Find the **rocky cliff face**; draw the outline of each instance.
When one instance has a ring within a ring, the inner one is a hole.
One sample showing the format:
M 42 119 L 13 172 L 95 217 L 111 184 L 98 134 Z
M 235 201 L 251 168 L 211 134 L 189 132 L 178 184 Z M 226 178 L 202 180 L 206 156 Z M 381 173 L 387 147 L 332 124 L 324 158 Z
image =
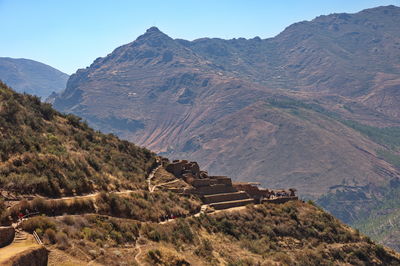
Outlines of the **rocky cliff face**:
M 235 178 L 256 180 L 268 187 L 297 187 L 304 196 L 315 198 L 344 189 L 362 189 L 362 196 L 352 192 L 344 200 L 350 200 L 351 212 L 366 200 L 375 200 L 399 175 L 399 166 L 383 154 L 399 155 L 388 143 L 388 138 L 399 138 L 397 128 L 387 131 L 376 127 L 398 127 L 400 110 L 396 102 L 400 71 L 400 34 L 398 30 L 400 7 L 389 6 L 366 10 L 355 14 L 334 14 L 291 25 L 275 38 L 263 40 L 259 38 L 226 40 L 205 38 L 192 41 L 173 39 L 156 28 L 151 28 L 134 42 L 121 46 L 105 57 L 97 59 L 89 68 L 79 70 L 69 79 L 66 90 L 55 99 L 55 108 L 82 116 L 98 129 L 111 132 L 173 158 L 186 158 L 195 160 L 215 174 L 226 174 Z M 337 205 L 325 205 L 334 212 Z M 338 215 L 344 220 L 349 215 Z

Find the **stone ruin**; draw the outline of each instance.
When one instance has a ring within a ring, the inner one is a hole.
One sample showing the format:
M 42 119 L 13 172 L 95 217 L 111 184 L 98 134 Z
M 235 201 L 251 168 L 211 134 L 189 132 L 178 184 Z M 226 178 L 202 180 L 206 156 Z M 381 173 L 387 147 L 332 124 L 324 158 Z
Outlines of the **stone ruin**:
M 211 176 L 205 171 L 201 171 L 197 162 L 190 162 L 186 160 L 174 160 L 171 164 L 167 159 L 163 158 L 162 163 L 166 170 L 192 186 L 190 189 L 186 189 L 181 193 L 188 194 L 194 194 L 200 196 L 204 203 L 209 205 L 215 209 L 224 209 L 234 207 L 242 206 L 253 203 L 261 203 L 266 201 L 276 203 L 282 203 L 291 200 L 298 199 L 295 194 L 296 189 L 290 189 L 289 191 L 281 190 L 277 191 L 259 188 L 257 183 L 245 182 L 232 182 L 231 178 L 224 176 Z

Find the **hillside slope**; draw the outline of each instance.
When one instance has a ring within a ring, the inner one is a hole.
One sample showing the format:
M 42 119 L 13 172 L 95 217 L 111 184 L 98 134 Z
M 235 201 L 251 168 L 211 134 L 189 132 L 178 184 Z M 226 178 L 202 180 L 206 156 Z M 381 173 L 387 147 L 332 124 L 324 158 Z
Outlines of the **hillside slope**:
M 369 239 L 312 204 L 296 200 L 281 204 L 266 203 L 222 210 L 209 213 L 202 213 L 198 196 L 182 194 L 151 188 L 150 169 L 154 169 L 156 159 L 154 154 L 129 142 L 92 130 L 75 115 L 62 115 L 51 108 L 49 104 L 41 103 L 37 97 L 15 93 L 4 84 L 0 84 L 0 126 L 1 130 L 0 191 L 5 200 L 0 198 L 0 222 L 6 224 L 16 219 L 19 213 L 30 213 L 31 217 L 24 219 L 20 225 L 22 230 L 29 233 L 36 232 L 50 251 L 48 265 L 77 264 L 124 265 L 126 262 L 142 265 L 248 265 L 277 263 L 281 265 L 352 264 L 399 265 L 400 255 L 390 249 L 377 245 Z M 17 251 L 12 258 L 19 258 Z M 96 193 L 81 195 L 75 195 L 90 192 Z M 71 197 L 60 197 L 69 193 Z M 0 254 L 6 250 L 0 247 Z
M 47 196 L 55 196 L 87 193 L 95 191 L 137 188 L 145 186 L 145 177 L 155 162 L 155 155 L 146 149 L 138 147 L 126 141 L 122 141 L 112 135 L 104 135 L 91 129 L 79 118 L 73 115 L 63 115 L 54 110 L 49 104 L 40 102 L 39 97 L 17 94 L 4 84 L 0 82 L 0 152 L 0 188 L 10 191 L 14 191 L 19 194 L 39 194 Z
M 66 84 L 69 77 L 68 75 L 54 68 L 39 62 L 27 59 L 17 59 L 5 57 L 0 57 L 0 80 L 6 83 L 17 91 L 22 93 L 23 92 L 41 97 L 43 101 L 53 92 L 58 92 L 65 89 Z
M 398 43 L 399 34 L 396 27 L 400 8 L 389 6 L 362 11 L 356 14 L 336 14 L 318 17 L 312 21 L 294 24 L 274 38 L 263 40 L 258 38 L 225 40 L 204 38 L 193 41 L 175 40 L 155 28 L 151 28 L 134 42 L 120 47 L 106 57 L 97 59 L 90 67 L 80 70 L 69 79 L 67 89 L 56 98 L 54 105 L 57 109 L 84 117 L 94 127 L 120 136 L 172 157 L 192 157 L 214 172 L 227 171 L 235 177 L 260 179 L 260 172 L 268 172 L 268 164 L 261 171 L 246 165 L 240 165 L 241 173 L 231 170 L 232 160 L 225 160 L 222 153 L 207 155 L 206 148 L 212 138 L 204 134 L 213 134 L 211 128 L 224 120 L 244 128 L 249 127 L 245 120 L 236 118 L 236 112 L 253 112 L 255 108 L 246 108 L 259 101 L 266 101 L 283 95 L 301 101 L 320 105 L 344 118 L 380 127 L 399 126 L 400 122 L 396 114 L 396 104 L 392 97 L 396 97 L 396 75 L 399 75 L 398 48 L 391 45 Z M 268 129 L 261 127 L 257 139 L 237 147 L 231 156 L 239 156 L 258 143 L 272 141 L 268 136 Z M 336 180 L 351 179 L 359 167 L 355 164 L 339 171 Z M 337 157 L 337 148 L 325 145 L 321 151 L 331 158 Z M 255 162 L 264 160 L 265 151 L 251 155 Z M 278 177 L 291 170 L 281 163 L 279 172 L 273 174 Z M 215 157 L 219 156 L 219 162 L 226 165 L 223 169 L 211 164 Z M 376 107 L 381 92 L 386 95 L 381 107 Z M 279 186 L 279 181 L 265 179 L 268 185 Z M 217 138 L 230 142 L 229 138 L 220 133 Z M 321 64 L 322 59 L 329 60 L 330 64 Z M 376 48 L 379 52 L 374 54 L 369 51 Z M 279 83 L 271 79 L 279 76 Z M 315 186 L 316 193 L 324 193 Z M 293 139 L 292 134 L 283 137 Z M 308 160 L 318 158 L 312 155 Z M 247 117 L 257 116 L 249 113 Z M 320 176 L 325 174 L 316 170 Z M 309 150 L 313 146 L 304 146 Z M 292 179 L 299 177 L 295 173 Z M 369 45 L 362 45 L 367 40 Z M 371 60 L 375 64 L 367 64 Z M 386 91 L 394 92 L 388 95 Z
M 227 174 L 236 179 L 258 181 L 265 187 L 298 187 L 302 196 L 315 199 L 325 208 L 347 223 L 351 223 L 368 218 L 363 205 L 376 206 L 391 194 L 385 194 L 398 179 L 400 168 L 396 161 L 399 155 L 399 107 L 397 103 L 400 69 L 399 25 L 400 7 L 388 6 L 365 10 L 355 14 L 334 14 L 291 25 L 276 37 L 263 40 L 259 38 L 226 40 L 204 38 L 192 41 L 173 39 L 153 26 L 135 41 L 118 48 L 105 57 L 96 59 L 88 68 L 79 70 L 70 77 L 66 88 L 54 101 L 55 109 L 83 116 L 94 128 L 113 133 L 174 159 L 185 158 L 197 161 L 214 174 Z

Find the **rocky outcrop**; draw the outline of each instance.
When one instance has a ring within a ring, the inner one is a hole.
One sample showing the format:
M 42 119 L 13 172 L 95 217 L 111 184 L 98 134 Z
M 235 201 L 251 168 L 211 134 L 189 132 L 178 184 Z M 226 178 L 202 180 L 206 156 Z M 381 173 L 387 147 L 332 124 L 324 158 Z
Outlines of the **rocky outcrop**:
M 7 226 L 9 227 L 0 227 L 0 248 L 8 245 L 12 242 L 15 236 L 15 229 L 11 226 Z

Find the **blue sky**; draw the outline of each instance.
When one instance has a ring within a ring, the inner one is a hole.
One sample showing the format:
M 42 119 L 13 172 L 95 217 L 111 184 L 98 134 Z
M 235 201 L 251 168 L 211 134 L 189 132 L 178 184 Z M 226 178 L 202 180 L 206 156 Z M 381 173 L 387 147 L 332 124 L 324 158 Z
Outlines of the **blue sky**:
M 310 20 L 319 15 L 344 12 L 354 13 L 366 8 L 392 4 L 400 6 L 400 0 L 279 0 L 153 0 L 134 1 L 120 0 L 0 0 L 0 30 L 1 34 L 0 49 L 0 57 L 27 58 L 43 62 L 69 74 L 73 73 L 79 68 L 87 67 L 97 57 L 106 55 L 119 46 L 132 41 L 145 32 L 148 27 L 155 26 L 173 38 L 192 39 L 207 37 L 234 38 L 239 37 L 251 38 L 257 36 L 262 38 L 273 37 L 292 23 L 304 20 Z

